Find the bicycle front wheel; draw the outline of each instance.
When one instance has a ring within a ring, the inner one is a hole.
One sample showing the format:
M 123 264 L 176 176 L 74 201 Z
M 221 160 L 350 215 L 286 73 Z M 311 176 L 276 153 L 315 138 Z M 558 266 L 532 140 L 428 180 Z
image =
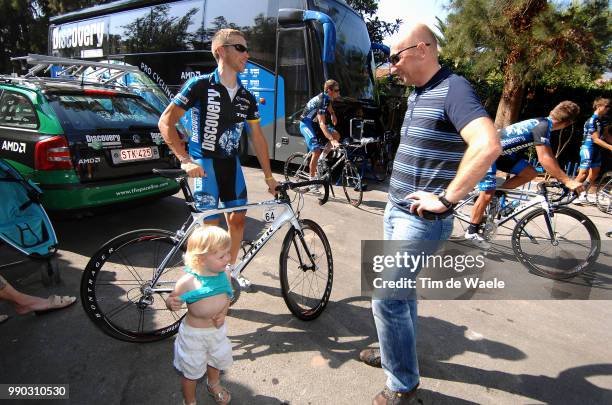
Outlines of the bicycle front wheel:
M 612 172 L 606 172 L 599 183 L 597 190 L 596 197 L 596 203 L 599 210 L 605 213 L 612 214 Z
M 370 161 L 375 179 L 380 182 L 384 181 L 389 173 L 389 161 L 383 148 L 384 146 L 383 144 L 376 153 L 372 157 Z
M 308 155 L 304 153 L 298 152 L 289 156 L 286 161 L 284 165 L 284 176 L 287 181 L 296 182 L 306 181 L 310 179 L 309 172 L 309 168 L 310 160 L 312 155 Z
M 361 204 L 362 200 L 363 193 L 362 184 L 362 179 L 355 165 L 347 161 L 344 166 L 342 174 L 342 184 L 344 192 L 348 202 L 353 206 L 357 207 Z
M 108 335 L 117 339 L 130 342 L 152 342 L 166 338 L 176 333 L 182 319 L 186 313 L 186 306 L 179 311 L 170 311 L 166 306 L 166 299 L 183 273 L 183 249 L 179 249 L 169 260 L 157 282 L 153 286 L 152 281 L 157 268 L 177 244 L 173 233 L 157 229 L 131 231 L 119 236 L 108 242 L 97 252 L 93 255 L 86 267 L 81 280 L 81 299 L 85 311 L 94 324 Z
M 313 221 L 304 218 L 300 223 L 302 227 L 303 235 L 292 226 L 285 237 L 283 243 L 280 258 L 280 271 L 281 287 L 284 300 L 292 314 L 301 320 L 308 321 L 315 319 L 323 312 L 329 300 L 332 288 L 333 278 L 333 262 L 331 249 L 327 238 L 321 227 Z
M 591 220 L 579 211 L 566 207 L 562 207 L 555 210 L 553 216 L 550 221 L 556 241 L 553 241 L 547 223 L 547 213 L 542 209 L 534 210 L 521 219 L 514 230 L 512 237 L 513 250 L 519 261 L 529 269 L 544 276 L 555 279 L 563 279 L 573 277 L 590 268 L 597 259 L 600 252 L 600 236 L 595 226 Z

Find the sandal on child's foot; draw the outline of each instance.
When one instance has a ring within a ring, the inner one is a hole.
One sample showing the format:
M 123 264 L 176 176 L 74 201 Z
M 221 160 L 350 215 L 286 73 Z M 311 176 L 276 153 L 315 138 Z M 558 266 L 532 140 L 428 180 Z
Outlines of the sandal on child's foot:
M 182 405 L 196 405 L 197 403 L 198 402 L 194 401 L 190 403 L 186 403 L 185 400 L 183 400 Z
M 207 389 L 208 393 L 214 400 L 216 404 L 220 404 L 222 405 L 229 404 L 231 400 L 231 395 L 229 391 L 225 388 L 220 385 L 220 381 L 219 381 L 211 386 L 207 384 Z M 219 386 L 219 390 L 215 393 L 213 390 Z

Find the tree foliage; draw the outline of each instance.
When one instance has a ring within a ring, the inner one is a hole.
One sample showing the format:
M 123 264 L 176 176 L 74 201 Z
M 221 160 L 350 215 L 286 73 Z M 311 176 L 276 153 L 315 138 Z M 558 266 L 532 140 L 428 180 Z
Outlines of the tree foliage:
M 596 0 L 572 3 L 570 7 L 542 0 L 451 0 L 450 11 L 446 23 L 439 21 L 439 27 L 444 37 L 441 43 L 442 55 L 456 66 L 460 65 L 477 77 L 503 81 L 503 90 L 496 117 L 496 125 L 504 126 L 516 121 L 527 85 L 537 83 L 547 83 L 552 86 L 570 80 L 580 83 L 592 83 L 607 69 L 611 68 L 611 56 L 612 24 L 607 0 Z
M 381 20 L 375 15 L 378 10 L 378 0 L 347 0 L 347 3 L 364 18 L 370 38 L 371 42 L 382 43 L 385 37 L 398 31 L 402 21 L 401 19 L 397 19 L 393 22 L 388 22 Z

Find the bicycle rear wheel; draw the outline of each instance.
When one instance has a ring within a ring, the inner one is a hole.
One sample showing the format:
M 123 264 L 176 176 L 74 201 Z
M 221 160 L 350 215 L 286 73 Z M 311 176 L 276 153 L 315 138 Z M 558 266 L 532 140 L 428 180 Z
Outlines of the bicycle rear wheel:
M 287 181 L 296 182 L 305 181 L 309 180 L 309 167 L 310 161 L 312 154 L 308 155 L 304 153 L 298 152 L 289 156 L 286 161 L 284 165 L 284 176 Z
M 387 157 L 384 149 L 385 145 L 384 144 L 379 146 L 379 148 L 373 156 L 371 157 L 370 162 L 375 179 L 380 182 L 384 181 L 388 174 L 390 173 L 389 166 L 390 161 Z
M 333 280 L 333 262 L 331 250 L 327 237 L 320 226 L 311 220 L 304 219 L 300 221 L 303 232 L 302 236 L 293 226 L 289 230 L 284 239 L 280 256 L 280 275 L 282 292 L 285 303 L 294 316 L 305 321 L 309 321 L 318 317 L 323 311 L 328 303 L 332 288 Z
M 85 311 L 94 324 L 110 337 L 129 342 L 152 342 L 166 338 L 176 333 L 182 319 L 186 313 L 186 306 L 179 311 L 174 312 L 166 309 L 166 299 L 174 287 L 176 281 L 184 274 L 183 249 L 179 249 L 170 259 L 156 285 L 152 287 L 152 279 L 156 269 L 177 243 L 173 237 L 173 233 L 158 229 L 148 229 L 129 232 L 112 239 L 93 255 L 86 267 L 81 280 L 81 299 Z M 168 292 L 152 292 L 147 290 L 151 287 L 168 289 Z
M 362 184 L 362 179 L 357 169 L 353 163 L 346 161 L 343 168 L 342 177 L 342 184 L 344 192 L 348 202 L 353 206 L 357 207 L 361 204 L 362 200 L 363 193 Z
M 534 210 L 521 219 L 514 230 L 511 240 L 514 252 L 521 263 L 534 272 L 553 279 L 563 279 L 573 277 L 590 268 L 597 259 L 600 252 L 600 236 L 595 226 L 591 220 L 579 211 L 566 207 L 562 207 L 555 210 L 551 222 L 555 237 L 558 243 L 553 243 L 546 221 L 547 215 L 543 209 Z
M 596 194 L 596 204 L 599 210 L 605 213 L 612 214 L 612 172 L 606 172 L 599 183 Z

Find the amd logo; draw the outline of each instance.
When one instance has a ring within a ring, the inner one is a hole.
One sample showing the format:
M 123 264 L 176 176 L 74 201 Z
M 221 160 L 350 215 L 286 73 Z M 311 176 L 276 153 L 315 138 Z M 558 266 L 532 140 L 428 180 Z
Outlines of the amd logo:
M 25 154 L 26 150 L 26 143 L 13 141 L 7 141 L 5 140 L 2 144 L 2 149 L 5 150 L 17 153 L 24 154 Z
M 101 162 L 101 161 L 100 157 L 92 157 L 94 158 L 89 158 L 79 159 L 78 162 L 79 165 L 86 164 L 97 164 Z

